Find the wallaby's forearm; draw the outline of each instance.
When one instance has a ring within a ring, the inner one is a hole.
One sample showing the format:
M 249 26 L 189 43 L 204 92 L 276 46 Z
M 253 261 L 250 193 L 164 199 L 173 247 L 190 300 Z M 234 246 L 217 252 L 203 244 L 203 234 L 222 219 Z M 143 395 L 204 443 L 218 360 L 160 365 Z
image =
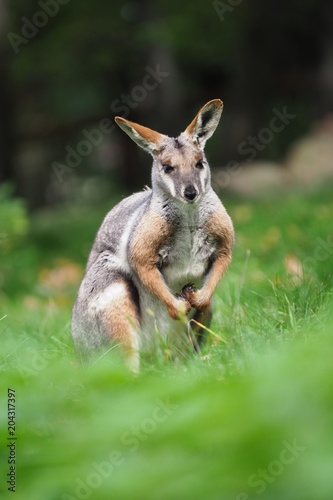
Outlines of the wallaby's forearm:
M 171 318 L 179 320 L 181 315 L 185 315 L 190 311 L 191 307 L 188 301 L 183 299 L 177 299 L 168 288 L 163 277 L 157 267 L 151 268 L 147 266 L 139 266 L 135 267 L 138 275 L 144 286 L 165 305 Z
M 171 226 L 167 222 L 165 218 L 154 212 L 150 212 L 143 218 L 138 227 L 131 246 L 131 260 L 134 268 L 144 286 L 163 303 L 166 307 L 170 316 L 174 319 L 178 318 L 180 314 L 188 314 L 191 305 L 185 300 L 176 298 L 169 289 L 162 275 L 157 267 L 158 259 L 158 252 L 161 245 L 164 242 L 171 236 L 172 232 Z
M 207 233 L 217 241 L 217 248 L 215 252 L 215 258 L 207 275 L 201 289 L 196 291 L 192 289 L 188 289 L 185 295 L 191 306 L 200 311 L 204 310 L 210 305 L 211 299 L 215 289 L 225 272 L 232 258 L 232 250 L 234 243 L 234 232 L 232 223 L 230 218 L 223 207 L 219 207 L 208 219 L 206 226 Z
M 200 290 L 190 292 L 186 296 L 192 307 L 200 311 L 204 310 L 209 306 L 212 296 L 217 285 L 221 279 L 225 272 L 231 260 L 231 255 L 221 255 L 217 259 L 213 264 L 208 274 L 205 282 L 203 286 Z

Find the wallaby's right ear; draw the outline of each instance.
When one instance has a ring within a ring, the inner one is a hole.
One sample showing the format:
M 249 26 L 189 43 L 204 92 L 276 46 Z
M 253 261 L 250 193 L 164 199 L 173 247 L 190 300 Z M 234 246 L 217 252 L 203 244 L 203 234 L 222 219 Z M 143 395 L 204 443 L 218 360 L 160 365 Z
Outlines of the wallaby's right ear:
M 138 124 L 117 116 L 115 120 L 119 127 L 140 147 L 149 153 L 154 154 L 158 149 L 158 143 L 165 137 L 164 135 Z

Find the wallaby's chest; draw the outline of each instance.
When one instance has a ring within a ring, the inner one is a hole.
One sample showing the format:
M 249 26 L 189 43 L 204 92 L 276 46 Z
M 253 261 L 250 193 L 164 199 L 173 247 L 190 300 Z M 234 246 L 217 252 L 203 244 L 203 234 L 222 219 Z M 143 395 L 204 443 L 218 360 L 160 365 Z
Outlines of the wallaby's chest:
M 179 292 L 184 285 L 193 282 L 198 286 L 202 286 L 201 285 L 209 266 L 210 260 L 216 248 L 213 238 L 206 233 L 203 228 L 200 220 L 196 221 L 186 221 L 180 225 L 175 232 L 172 238 L 161 247 L 159 254 L 160 259 L 159 264 L 160 269 L 170 289 L 175 293 Z

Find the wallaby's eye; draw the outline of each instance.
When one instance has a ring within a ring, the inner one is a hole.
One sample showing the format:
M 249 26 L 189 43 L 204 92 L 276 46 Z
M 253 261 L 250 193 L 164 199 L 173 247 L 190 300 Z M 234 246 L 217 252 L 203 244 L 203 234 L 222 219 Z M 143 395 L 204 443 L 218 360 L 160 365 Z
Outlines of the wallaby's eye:
M 203 160 L 199 160 L 196 164 L 196 168 L 201 169 L 205 168 L 204 167 L 204 163 Z
M 169 174 L 174 171 L 174 167 L 171 167 L 173 166 L 167 164 L 163 164 L 162 166 L 163 170 L 166 174 Z

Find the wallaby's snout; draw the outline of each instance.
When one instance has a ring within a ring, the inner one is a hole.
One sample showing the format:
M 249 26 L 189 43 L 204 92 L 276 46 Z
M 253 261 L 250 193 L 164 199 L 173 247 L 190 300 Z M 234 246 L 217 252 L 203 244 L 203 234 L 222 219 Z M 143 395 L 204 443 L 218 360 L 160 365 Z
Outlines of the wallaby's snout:
M 184 198 L 189 202 L 194 202 L 198 195 L 198 193 L 195 187 L 191 184 L 190 184 L 186 186 L 184 192 Z

